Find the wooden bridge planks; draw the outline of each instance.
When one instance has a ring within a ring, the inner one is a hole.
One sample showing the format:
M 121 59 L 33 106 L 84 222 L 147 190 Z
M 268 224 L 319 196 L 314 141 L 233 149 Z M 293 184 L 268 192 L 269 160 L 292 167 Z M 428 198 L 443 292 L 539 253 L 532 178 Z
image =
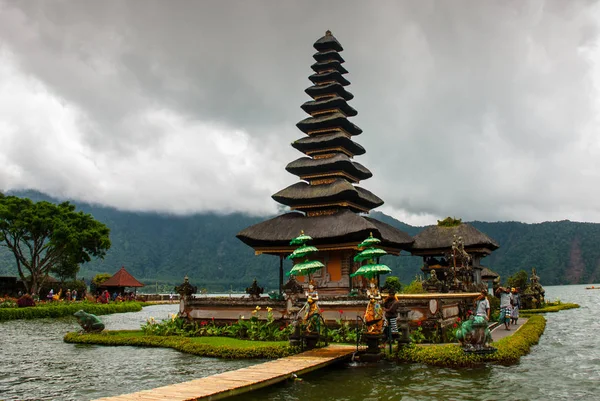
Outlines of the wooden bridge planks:
M 286 380 L 294 374 L 303 374 L 328 365 L 334 362 L 348 357 L 357 349 L 353 346 L 347 345 L 330 345 L 324 348 L 315 349 L 299 354 L 232 371 L 222 373 L 186 382 L 119 396 L 103 398 L 95 401 L 167 401 L 216 400 L 261 388 Z

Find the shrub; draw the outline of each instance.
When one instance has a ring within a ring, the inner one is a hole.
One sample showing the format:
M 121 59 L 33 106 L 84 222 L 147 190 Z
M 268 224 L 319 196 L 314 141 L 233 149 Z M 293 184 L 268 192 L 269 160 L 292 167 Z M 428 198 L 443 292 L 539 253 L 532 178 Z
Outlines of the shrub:
M 143 304 L 138 302 L 131 302 L 104 304 L 98 304 L 87 302 L 68 303 L 56 302 L 52 303 L 40 304 L 34 307 L 24 308 L 6 308 L 0 309 L 0 321 L 19 319 L 50 318 L 69 316 L 80 310 L 97 315 L 102 315 L 115 313 L 132 312 L 141 311 Z
M 0 308 L 17 308 L 18 306 L 17 301 L 13 298 L 0 298 Z
M 389 276 L 385 278 L 385 282 L 383 286 L 384 289 L 389 290 L 387 291 L 392 290 L 396 293 L 400 293 L 402 288 L 402 285 L 398 277 L 394 276 Z
M 25 294 L 18 299 L 17 302 L 18 307 L 22 308 L 25 307 L 32 307 L 36 306 L 36 304 L 33 298 L 29 294 Z
M 257 306 L 250 319 L 240 319 L 235 323 L 220 326 L 215 323 L 214 319 L 197 322 L 189 322 L 173 315 L 168 319 L 158 322 L 153 318 L 149 318 L 146 323 L 141 326 L 141 330 L 147 335 L 164 336 L 181 336 L 185 337 L 208 336 L 223 336 L 241 339 L 246 339 L 260 341 L 276 341 L 287 340 L 291 331 L 291 327 L 283 323 L 274 320 L 271 308 L 267 308 L 267 321 L 260 320 L 256 315 L 261 308 Z
M 539 309 L 524 309 L 519 311 L 522 315 L 538 314 L 550 312 L 550 313 L 557 312 L 563 310 L 578 308 L 581 306 L 574 303 L 562 303 L 559 301 L 551 303 L 546 303 L 544 307 Z
M 415 279 L 409 285 L 405 287 L 403 293 L 406 294 L 419 294 L 427 292 L 423 289 L 423 288 L 421 280 Z
M 510 365 L 518 362 L 521 356 L 526 355 L 530 350 L 531 346 L 537 344 L 545 328 L 546 322 L 545 318 L 541 316 L 532 316 L 519 330 L 512 335 L 492 344 L 498 350 L 494 353 L 485 355 L 466 354 L 459 345 L 455 344 L 420 346 L 413 344 L 398 348 L 390 357 L 401 362 L 409 362 L 456 368 L 461 367 L 471 367 L 487 363 L 496 363 L 506 365 Z

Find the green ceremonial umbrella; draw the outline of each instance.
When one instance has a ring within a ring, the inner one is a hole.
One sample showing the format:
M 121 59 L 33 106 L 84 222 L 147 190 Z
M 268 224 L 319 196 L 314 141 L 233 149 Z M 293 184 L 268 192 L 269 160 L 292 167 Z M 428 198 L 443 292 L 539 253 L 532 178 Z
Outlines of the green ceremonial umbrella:
M 361 248 L 363 248 L 372 247 L 372 246 L 380 243 L 381 241 L 373 236 L 371 232 L 370 234 L 371 235 L 356 247 Z
M 290 245 L 302 245 L 306 243 L 308 241 L 312 240 L 312 237 L 309 236 L 304 234 L 304 231 L 302 230 L 299 236 L 291 240 Z
M 370 279 L 379 275 L 384 274 L 391 273 L 391 269 L 387 266 L 383 264 L 368 264 L 360 267 L 357 271 L 350 275 L 352 277 L 359 276 L 363 276 Z
M 307 261 L 295 264 L 287 275 L 302 276 L 311 274 L 319 270 L 325 266 L 319 261 Z
M 382 256 L 386 255 L 387 253 L 385 250 L 377 248 L 369 248 L 364 250 L 359 253 L 354 257 L 354 261 L 357 262 L 371 259 L 375 259 Z
M 289 259 L 296 259 L 305 257 L 310 254 L 318 251 L 317 247 L 305 245 L 300 247 L 293 251 L 294 252 L 286 257 Z

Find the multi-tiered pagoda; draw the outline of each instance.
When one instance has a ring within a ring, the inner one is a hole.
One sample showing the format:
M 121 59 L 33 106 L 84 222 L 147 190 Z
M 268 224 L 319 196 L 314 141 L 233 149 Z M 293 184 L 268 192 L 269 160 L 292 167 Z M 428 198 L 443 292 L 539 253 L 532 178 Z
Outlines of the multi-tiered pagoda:
M 306 136 L 293 142 L 292 146 L 306 155 L 288 164 L 285 170 L 299 177 L 300 181 L 274 194 L 272 199 L 291 208 L 290 212 L 242 230 L 236 237 L 255 249 L 256 254 L 266 254 L 279 255 L 281 260 L 293 251 L 288 242 L 302 231 L 313 238 L 313 244 L 321 251 L 317 255 L 326 266 L 315 276 L 320 294 L 346 294 L 352 286 L 350 276 L 359 266 L 352 261 L 362 239 L 372 234 L 381 240 L 381 247 L 391 254 L 398 255 L 402 249 L 409 249 L 413 239 L 407 234 L 389 225 L 364 215 L 385 202 L 369 191 L 358 186 L 361 180 L 369 179 L 373 175 L 366 167 L 354 161 L 354 156 L 365 154 L 365 149 L 351 138 L 363 133 L 361 129 L 347 119 L 358 114 L 347 102 L 354 96 L 344 88 L 351 84 L 344 76 L 348 72 L 342 65 L 345 61 L 339 53 L 344 49 L 329 30 L 324 36 L 315 42 L 314 47 L 317 51 L 313 56 L 316 61 L 311 67 L 314 72 L 309 78 L 314 84 L 304 91 L 313 99 L 300 107 L 311 116 L 299 122 L 297 126 Z M 280 286 L 283 278 L 282 267 L 280 263 Z

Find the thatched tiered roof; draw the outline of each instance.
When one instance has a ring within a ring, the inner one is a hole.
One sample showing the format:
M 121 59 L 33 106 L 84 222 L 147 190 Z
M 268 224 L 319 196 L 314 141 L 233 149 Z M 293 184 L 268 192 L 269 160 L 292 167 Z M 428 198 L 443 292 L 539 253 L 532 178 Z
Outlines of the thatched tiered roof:
M 287 171 L 302 178 L 305 176 L 309 175 L 325 173 L 331 171 L 339 171 L 344 172 L 353 177 L 362 180 L 372 177 L 372 173 L 365 167 L 359 163 L 352 161 L 346 154 L 340 153 L 327 158 L 314 159 L 309 157 L 302 157 L 290 163 L 285 167 Z
M 353 141 L 341 132 L 335 132 L 335 133 L 303 138 L 297 140 L 292 143 L 292 147 L 308 155 L 323 154 L 321 153 L 331 152 L 331 149 L 338 148 L 338 150 L 343 152 L 348 155 L 360 155 L 366 152 L 362 146 Z
M 357 111 L 346 103 L 354 97 L 346 88 L 350 83 L 343 75 L 348 72 L 342 65 L 345 61 L 338 53 L 344 49 L 328 30 L 325 35 L 313 44 L 317 52 L 313 57 L 317 62 L 310 67 L 316 72 L 308 77 L 313 84 L 305 92 L 314 99 L 302 104 L 302 109 L 310 115 L 296 126 L 308 136 L 297 140 L 291 145 L 309 157 L 300 158 L 288 164 L 287 171 L 297 176 L 302 180 L 283 189 L 272 196 L 275 201 L 307 214 L 289 213 L 248 228 L 238 234 L 238 238 L 254 248 L 264 248 L 266 253 L 285 253 L 290 240 L 302 230 L 315 239 L 316 244 L 345 244 L 345 249 L 351 249 L 371 232 L 383 241 L 392 253 L 397 254 L 400 249 L 406 249 L 412 242 L 412 238 L 396 228 L 369 218 L 360 216 L 355 213 L 366 213 L 384 203 L 382 199 L 355 184 L 371 177 L 372 173 L 365 167 L 353 160 L 354 156 L 364 154 L 366 150 L 352 139 L 363 131 L 347 119 L 356 115 Z
M 462 237 L 465 250 L 470 253 L 477 252 L 487 254 L 500 247 L 495 241 L 469 224 L 465 223 L 460 223 L 459 225 L 448 227 L 439 225 L 428 227 L 414 237 L 414 242 L 411 249 L 412 255 L 428 255 L 439 254 L 451 249 L 453 241 L 455 237 Z
M 407 249 L 414 240 L 409 235 L 389 225 L 378 220 L 358 215 L 349 210 L 342 210 L 334 214 L 312 217 L 308 217 L 301 213 L 295 212 L 287 213 L 247 228 L 238 233 L 237 237 L 248 245 L 258 250 L 264 248 L 265 253 L 273 252 L 277 253 L 282 250 L 292 250 L 288 243 L 302 231 L 314 238 L 311 244 L 324 251 L 327 245 L 352 242 L 358 244 L 371 233 L 382 240 L 382 247 L 391 249 L 391 253 L 398 253 L 400 249 Z

